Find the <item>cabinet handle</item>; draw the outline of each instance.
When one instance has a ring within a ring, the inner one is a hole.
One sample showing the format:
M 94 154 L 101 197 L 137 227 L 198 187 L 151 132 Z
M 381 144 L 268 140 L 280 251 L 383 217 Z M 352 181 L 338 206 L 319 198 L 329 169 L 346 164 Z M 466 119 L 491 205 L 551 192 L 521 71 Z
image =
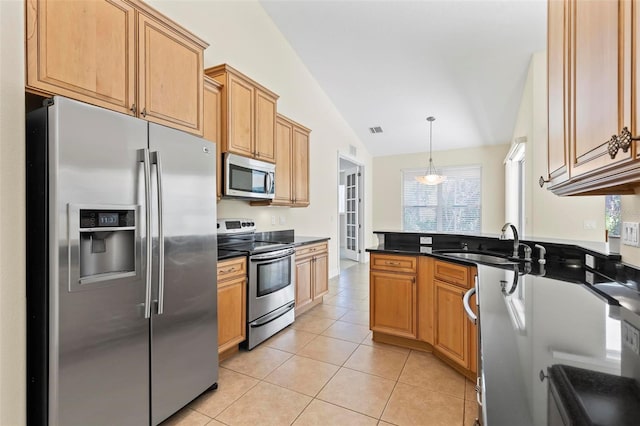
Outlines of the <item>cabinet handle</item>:
M 386 261 L 385 264 L 388 265 L 396 266 L 400 265 L 400 262 L 392 261 Z
M 146 109 L 147 108 L 143 108 L 143 110 L 141 112 L 142 117 L 146 117 L 147 114 Z
M 608 146 L 607 150 L 609 155 L 610 155 L 611 160 L 615 158 L 620 148 L 620 143 L 617 135 L 612 135 L 611 139 L 608 142 Z
M 137 108 L 135 103 L 131 106 L 130 110 L 134 116 L 135 115 L 137 114 Z
M 624 126 L 622 130 L 619 137 L 618 138 L 619 142 L 619 146 L 625 154 L 629 150 L 632 141 L 636 141 L 640 139 L 639 137 L 634 137 L 632 136 L 630 131 L 629 131 L 628 127 Z
M 221 270 L 220 272 L 221 274 L 225 274 L 230 273 L 236 271 L 236 268 L 234 267 L 232 268 L 230 268 L 225 270 Z
M 544 184 L 550 182 L 550 180 L 546 180 L 542 177 L 544 176 L 540 176 L 540 177 L 538 182 L 540 187 L 542 188 Z
M 614 159 L 620 149 L 625 153 L 629 150 L 632 141 L 640 140 L 640 137 L 633 137 L 627 126 L 624 126 L 619 136 L 614 134 L 609 141 L 607 150 L 611 158 Z

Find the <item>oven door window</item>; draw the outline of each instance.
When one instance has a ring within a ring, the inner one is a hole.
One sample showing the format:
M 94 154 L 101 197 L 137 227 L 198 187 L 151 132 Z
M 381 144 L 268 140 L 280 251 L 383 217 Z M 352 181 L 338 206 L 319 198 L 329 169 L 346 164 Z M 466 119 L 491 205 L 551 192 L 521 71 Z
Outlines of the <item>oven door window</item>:
M 275 260 L 257 264 L 257 297 L 261 297 L 278 291 L 292 284 L 291 267 L 292 257 L 287 255 L 287 257 Z
M 268 173 L 264 171 L 251 169 L 239 166 L 234 164 L 230 164 L 230 189 L 246 192 L 255 193 L 267 193 L 268 181 L 267 177 Z

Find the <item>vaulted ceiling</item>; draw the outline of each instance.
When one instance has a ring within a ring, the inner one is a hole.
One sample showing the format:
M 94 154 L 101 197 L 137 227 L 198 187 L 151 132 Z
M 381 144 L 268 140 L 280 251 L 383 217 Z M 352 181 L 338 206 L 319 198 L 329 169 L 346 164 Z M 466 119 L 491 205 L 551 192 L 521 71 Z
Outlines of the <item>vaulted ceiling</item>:
M 429 139 L 427 116 L 436 116 L 433 126 L 433 151 L 507 143 L 511 140 L 531 55 L 546 48 L 546 0 L 438 0 L 396 1 L 262 0 L 261 4 L 373 156 L 427 151 Z M 369 127 L 381 126 L 384 133 L 370 134 Z

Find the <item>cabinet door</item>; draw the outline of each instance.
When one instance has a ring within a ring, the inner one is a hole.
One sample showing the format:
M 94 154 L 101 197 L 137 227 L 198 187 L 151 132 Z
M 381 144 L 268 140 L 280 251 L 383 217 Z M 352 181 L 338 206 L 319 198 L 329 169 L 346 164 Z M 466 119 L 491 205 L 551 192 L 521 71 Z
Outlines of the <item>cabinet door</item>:
M 255 104 L 256 108 L 255 115 L 255 157 L 261 161 L 275 162 L 275 134 L 276 112 L 276 100 L 272 98 L 260 90 L 255 89 Z
M 553 180 L 553 183 L 559 183 L 568 179 L 569 118 L 570 105 L 569 88 L 569 35 L 569 1 L 548 1 L 548 47 L 547 51 L 548 63 L 548 178 Z
M 452 360 L 465 368 L 469 368 L 469 325 L 463 305 L 462 298 L 465 291 L 460 287 L 439 281 L 435 279 L 434 284 L 435 293 L 434 297 L 435 303 L 435 324 L 434 345 L 439 351 L 447 356 Z
M 292 134 L 293 130 L 291 125 L 281 120 L 277 120 L 276 125 L 276 138 L 275 155 L 276 163 L 275 186 L 275 193 L 274 202 L 290 203 L 292 199 Z
M 61 95 L 131 115 L 130 109 L 135 102 L 135 12 L 132 6 L 119 0 L 71 1 L 48 1 L 28 0 L 26 6 L 27 86 L 44 92 Z
M 304 260 L 296 262 L 296 294 L 295 301 L 297 310 L 312 302 L 312 281 L 313 277 L 312 264 L 312 258 L 308 258 Z
M 294 204 L 301 206 L 309 206 L 309 134 L 294 127 L 293 138 L 293 168 L 294 172 L 293 187 L 293 196 Z
M 203 118 L 203 138 L 215 143 L 216 147 L 216 192 L 218 201 L 221 197 L 222 166 L 221 161 L 221 104 L 220 91 L 216 85 L 208 80 L 208 77 L 205 77 L 204 91 Z
M 226 123 L 228 131 L 227 138 L 227 151 L 246 156 L 252 157 L 254 149 L 253 134 L 253 130 L 254 110 L 253 106 L 254 98 L 254 87 L 231 73 L 228 77 L 227 108 L 228 122 Z
M 147 120 L 202 136 L 203 106 L 203 52 L 201 48 L 179 34 L 146 15 L 139 14 L 138 29 L 139 57 L 138 61 L 139 71 L 139 114 Z
M 370 328 L 375 331 L 407 338 L 416 338 L 416 315 L 415 311 L 416 291 L 416 282 L 415 275 L 370 271 Z
M 607 153 L 608 141 L 615 135 L 619 135 L 624 126 L 631 128 L 630 118 L 631 98 L 631 2 L 626 1 L 601 0 L 597 1 L 572 1 L 573 65 L 571 69 L 573 85 L 572 104 L 573 127 L 575 130 L 571 136 L 571 155 L 570 174 L 572 179 L 589 172 L 618 164 L 631 158 L 631 149 L 626 154 L 620 150 L 613 161 Z
M 328 253 L 323 253 L 325 254 L 320 254 L 314 257 L 313 266 L 314 279 L 313 280 L 313 298 L 315 299 L 324 295 L 328 293 Z
M 238 344 L 246 339 L 246 279 L 244 277 L 218 282 L 218 351 L 220 353 Z

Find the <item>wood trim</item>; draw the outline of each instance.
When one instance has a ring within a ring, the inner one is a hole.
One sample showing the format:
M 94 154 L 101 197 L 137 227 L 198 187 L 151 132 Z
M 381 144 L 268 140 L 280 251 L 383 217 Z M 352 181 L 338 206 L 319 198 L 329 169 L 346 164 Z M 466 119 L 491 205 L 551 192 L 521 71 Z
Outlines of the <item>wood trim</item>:
M 371 253 L 370 260 L 370 269 L 377 271 L 385 271 L 407 273 L 415 273 L 417 268 L 417 256 L 391 255 L 385 254 Z
M 220 363 L 234 355 L 239 352 L 239 348 L 237 344 L 234 346 L 230 347 L 223 351 L 219 351 L 218 357 L 219 359 L 219 363 Z
M 276 119 L 282 120 L 283 121 L 291 125 L 299 128 L 304 131 L 310 134 L 312 130 L 306 127 L 286 116 L 282 114 L 278 113 L 276 115 Z
M 227 63 L 207 68 L 204 71 L 205 74 L 211 77 L 215 78 L 218 76 L 225 74 L 231 74 L 246 81 L 247 83 L 252 85 L 277 100 L 280 97 L 276 93 L 257 82 L 228 64 Z
M 373 330 L 372 339 L 375 342 L 382 343 L 408 348 L 418 350 L 425 352 L 433 352 L 434 349 L 432 345 L 426 342 L 421 341 L 410 338 L 400 337 L 401 336 L 390 335 L 382 332 L 374 331 Z
M 140 0 L 123 0 L 134 6 L 140 12 L 160 22 L 164 27 L 176 31 L 193 42 L 198 45 L 203 49 L 206 49 L 210 44 L 194 34 L 178 23 L 157 10 L 153 8 L 146 3 Z
M 418 320 L 417 331 L 417 338 L 432 345 L 434 341 L 434 289 L 433 280 L 434 258 L 427 256 L 420 256 L 418 260 L 418 269 L 417 278 L 418 282 L 417 297 L 417 316 Z

